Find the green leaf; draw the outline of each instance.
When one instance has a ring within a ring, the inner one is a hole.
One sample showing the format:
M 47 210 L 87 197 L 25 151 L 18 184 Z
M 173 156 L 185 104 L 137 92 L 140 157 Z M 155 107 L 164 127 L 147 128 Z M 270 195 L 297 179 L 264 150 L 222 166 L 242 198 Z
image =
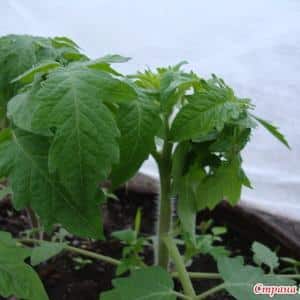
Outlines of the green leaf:
M 115 187 L 125 182 L 133 176 L 138 170 L 144 161 L 148 158 L 149 154 L 154 147 L 154 137 L 158 130 L 161 123 L 159 115 L 159 107 L 154 103 L 142 98 L 139 98 L 135 101 L 121 106 L 117 115 L 117 120 L 118 126 L 121 132 L 120 145 L 120 163 L 114 166 L 111 177 L 114 187 Z
M 172 177 L 172 192 L 175 196 L 178 193 L 181 180 L 185 170 L 186 166 L 186 164 L 187 156 L 191 148 L 191 146 L 189 142 L 183 142 L 178 144 L 176 148 L 172 157 L 172 169 L 171 173 Z
M 74 42 L 74 41 L 69 38 L 65 37 L 53 37 L 55 38 L 51 39 L 54 46 L 59 48 L 63 47 L 67 47 L 76 49 L 80 47 Z
M 204 171 L 195 166 L 193 166 L 186 175 L 182 177 L 180 182 L 179 188 L 178 211 L 178 215 L 184 232 L 189 234 L 190 238 L 195 239 L 196 212 L 197 214 L 197 190 L 199 185 L 201 181 L 205 175 Z
M 132 272 L 131 277 L 118 279 L 113 280 L 113 286 L 116 288 L 112 291 L 106 292 L 100 295 L 101 300 L 145 300 L 175 300 L 176 298 L 173 292 L 173 282 L 171 277 L 166 271 L 159 267 L 150 267 L 143 269 Z
M 227 228 L 222 226 L 214 226 L 212 229 L 213 236 L 214 235 L 222 235 L 227 233 Z
M 117 76 L 122 76 L 123 78 L 123 75 L 118 72 L 111 67 L 110 64 L 115 63 L 122 63 L 126 62 L 131 59 L 130 58 L 121 56 L 119 55 L 107 55 L 105 56 L 94 60 L 90 60 L 82 64 L 92 69 L 94 69 L 110 73 Z
M 255 241 L 252 245 L 252 250 L 254 254 L 253 259 L 256 264 L 260 266 L 263 264 L 267 265 L 270 269 L 271 273 L 272 272 L 279 266 L 279 259 L 276 253 L 274 252 L 264 245 L 260 243 L 256 242 Z
M 30 255 L 31 250 L 26 248 L 22 248 L 16 244 L 16 241 L 12 239 L 11 235 L 6 232 L 0 232 L 0 295 L 6 298 L 7 297 L 15 296 L 27 300 L 47 300 L 48 298 L 41 282 L 34 270 L 28 265 L 24 263 L 24 259 Z
M 49 174 L 48 169 L 48 157 L 49 145 L 48 138 L 34 135 L 20 130 L 14 130 L 10 136 L 10 139 L 4 139 L 0 144 L 0 173 L 8 175 L 13 191 L 13 202 L 15 207 L 19 209 L 30 206 L 37 212 L 46 228 L 50 228 L 51 224 L 61 223 L 66 229 L 75 234 L 86 237 L 99 238 L 103 238 L 99 208 L 99 200 L 82 201 L 74 200 L 61 186 L 57 179 L 56 174 Z
M 175 65 L 171 67 L 174 71 L 179 71 L 183 65 L 185 65 L 189 63 L 188 61 L 184 60 L 182 61 L 181 61 Z
M 32 119 L 33 112 L 37 106 L 30 100 L 30 96 L 29 91 L 25 93 L 18 94 L 12 98 L 11 99 L 8 103 L 7 110 L 7 114 L 8 118 L 12 120 L 15 125 L 19 128 L 30 132 L 36 131 L 32 129 L 31 123 Z M 36 130 L 37 131 L 46 132 L 50 133 L 49 131 L 45 130 Z
M 136 239 L 137 238 L 136 233 L 134 230 L 130 229 L 123 229 L 125 230 L 115 231 L 110 235 L 113 237 L 128 244 L 129 244 L 133 243 Z
M 160 92 L 161 104 L 164 111 L 168 111 L 172 109 L 173 105 L 177 103 L 185 93 L 188 89 L 198 82 L 199 82 L 199 78 L 193 74 L 185 73 L 176 68 L 169 70 L 162 75 L 161 79 L 160 88 Z
M 229 123 L 232 125 L 234 125 L 244 129 L 253 129 L 257 128 L 258 124 L 248 111 L 243 111 L 245 112 L 242 112 L 238 119 L 233 120 Z
M 30 259 L 31 259 L 31 265 L 35 266 L 55 256 L 64 250 L 66 244 L 62 243 L 58 243 L 52 242 L 42 241 L 39 245 L 34 248 L 33 248 Z
M 225 153 L 229 156 L 234 156 L 242 150 L 246 145 L 250 139 L 251 131 L 251 129 L 247 128 L 241 128 L 237 126 L 226 126 L 222 132 L 218 135 L 216 140 L 211 144 L 209 148 L 211 152 L 220 152 Z
M 26 131 L 42 135 L 48 136 L 52 135 L 49 129 L 36 129 L 32 128 L 32 121 L 33 115 L 37 107 L 36 103 L 32 99 L 35 92 L 40 88 L 41 80 L 40 78 L 36 78 L 33 83 L 31 89 L 23 93 L 18 94 L 9 100 L 7 107 L 7 117 L 19 128 Z
M 203 180 L 199 186 L 197 192 L 197 201 L 198 209 L 202 209 L 206 207 L 213 209 L 217 204 L 223 200 L 227 200 L 232 205 L 236 204 L 240 199 L 243 181 L 241 174 L 240 163 L 239 159 L 235 159 L 230 162 L 225 162 L 217 169 L 213 175 L 209 175 L 205 178 Z
M 49 47 L 49 41 L 44 38 L 35 37 L 24 35 L 8 35 L 0 38 L 0 67 L 1 71 L 0 76 L 0 103 L 4 103 L 16 92 L 16 87 L 9 82 L 26 71 L 39 62 L 44 59 L 49 59 L 55 57 L 55 51 Z M 41 46 L 39 42 L 43 42 L 45 46 Z
M 99 298 L 99 300 L 121 300 L 119 293 L 115 290 L 112 290 L 107 292 L 101 293 L 101 294 Z
M 92 64 L 103 63 L 109 64 L 116 63 L 123 63 L 127 62 L 131 59 L 130 57 L 126 57 L 119 55 L 113 54 L 115 55 L 107 55 L 92 61 L 91 62 Z
M 20 82 L 15 82 L 12 85 L 10 82 L 21 74 L 44 61 L 57 61 L 61 59 L 64 52 L 71 48 L 67 47 L 59 49 L 54 48 L 51 39 L 26 35 L 8 35 L 0 38 L 0 109 L 5 110 L 7 101 L 13 96 L 14 96 L 20 87 Z
M 240 175 L 242 179 L 242 182 L 243 186 L 247 187 L 251 189 L 253 188 L 250 180 L 245 173 L 243 169 L 239 170 L 241 171 Z
M 120 264 L 117 267 L 116 272 L 116 276 L 119 276 L 125 273 L 126 272 L 133 270 L 137 269 L 136 268 L 141 266 L 141 258 L 139 258 L 130 248 L 132 247 L 128 247 L 129 249 L 127 251 L 131 253 L 126 253 L 126 255 L 123 254 L 123 258 L 120 260 Z M 127 249 L 127 248 L 123 248 L 123 253 L 125 249 L 126 251 Z
M 81 61 L 79 62 L 84 62 L 89 60 L 87 56 L 83 54 L 76 51 L 64 51 L 62 55 L 66 60 L 72 62 L 76 62 Z
M 12 139 L 11 130 L 9 129 L 5 129 L 1 131 L 0 132 L 0 178 L 5 177 L 7 177 L 14 166 L 14 153 L 11 149 L 11 137 Z
M 292 280 L 284 279 L 273 276 L 268 276 L 263 273 L 262 269 L 251 266 L 245 265 L 244 266 L 242 257 L 231 258 L 225 257 L 221 257 L 218 261 L 218 268 L 221 275 L 224 280 L 224 286 L 228 292 L 232 295 L 238 300 L 255 300 L 258 298 L 264 300 L 270 299 L 270 295 L 257 295 L 253 292 L 253 288 L 255 284 L 260 283 L 267 285 L 293 285 L 297 284 Z M 286 295 L 276 295 L 276 299 L 282 300 L 286 300 L 288 296 Z M 293 299 L 299 299 L 299 295 L 292 295 Z
M 35 66 L 34 66 L 25 72 L 15 78 L 10 82 L 13 83 L 14 83 L 19 81 L 24 84 L 27 84 L 32 82 L 34 78 L 35 75 L 39 73 L 46 73 L 51 70 L 55 69 L 61 66 L 58 62 L 52 61 L 47 61 L 38 64 Z
M 99 63 L 91 61 L 81 64 L 88 67 L 91 69 L 92 69 L 109 73 L 115 76 L 123 77 L 123 75 L 112 68 L 109 64 L 105 63 Z
M 15 240 L 14 240 L 9 232 L 0 231 L 0 262 L 4 262 L 9 264 L 15 262 L 13 261 L 18 261 L 23 262 L 23 260 L 30 256 L 31 250 L 28 248 L 24 248 L 17 246 L 17 244 Z
M 244 103 L 235 98 L 227 89 L 216 88 L 213 90 L 196 92 L 191 98 L 190 102 L 181 109 L 176 116 L 171 128 L 171 136 L 174 141 L 181 141 L 196 138 L 207 134 L 216 129 L 221 132 L 225 124 L 231 120 L 236 119 L 242 111 Z
M 253 116 L 259 123 L 275 137 L 285 145 L 286 147 L 290 149 L 290 147 L 287 141 L 282 133 L 280 133 L 277 127 L 268 122 L 267 121 L 255 116 Z
M 113 115 L 103 101 L 112 102 L 132 101 L 136 96 L 135 91 L 128 85 L 123 82 L 113 78 L 106 73 L 89 69 L 84 67 L 68 67 L 51 73 L 41 88 L 35 95 L 35 100 L 37 104 L 37 108 L 33 115 L 33 128 L 57 128 L 54 139 L 49 152 L 49 164 L 50 172 L 57 170 L 60 176 L 60 180 L 77 201 L 93 199 L 98 183 L 102 180 L 107 178 L 113 164 L 119 160 L 119 149 L 117 141 L 119 132 Z
M 197 253 L 206 254 L 210 255 L 217 261 L 220 257 L 229 255 L 229 252 L 225 247 L 221 246 L 217 246 L 213 245 L 214 241 L 214 236 L 207 234 L 203 235 L 198 236 L 196 242 Z
M 0 201 L 2 200 L 9 195 L 13 194 L 12 193 L 12 190 L 10 186 L 6 186 L 0 189 Z

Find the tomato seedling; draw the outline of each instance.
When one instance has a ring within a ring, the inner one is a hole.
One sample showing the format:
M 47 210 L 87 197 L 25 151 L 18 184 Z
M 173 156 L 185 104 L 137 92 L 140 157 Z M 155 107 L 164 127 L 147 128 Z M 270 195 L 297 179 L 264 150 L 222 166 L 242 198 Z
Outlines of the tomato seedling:
M 131 275 L 126 278 L 118 278 L 113 281 L 114 289 L 100 295 L 101 300 L 174 299 L 202 299 L 224 288 L 238 299 L 252 299 L 252 285 L 257 282 L 295 284 L 289 278 L 274 274 L 275 264 L 266 259 L 268 249 L 255 244 L 255 257 L 259 264 L 267 264 L 272 272 L 266 275 L 260 267 L 245 266 L 242 257 L 230 258 L 225 248 L 213 244 L 219 232 L 197 236 L 196 231 L 196 213 L 206 208 L 212 209 L 225 198 L 233 206 L 239 201 L 243 186 L 250 188 L 251 184 L 242 167 L 242 151 L 248 142 L 255 127 L 260 124 L 288 147 L 287 141 L 275 126 L 253 114 L 254 106 L 249 99 L 238 97 L 224 81 L 216 76 L 206 79 L 193 72 L 187 72 L 182 69 L 184 62 L 174 66 L 141 72 L 131 76 L 123 76 L 110 65 L 129 61 L 126 57 L 112 54 L 92 61 L 82 53 L 76 43 L 66 37 L 46 38 L 27 36 L 10 35 L 0 38 L 0 97 L 1 119 L 0 146 L 0 178 L 7 178 L 12 190 L 14 208 L 34 210 L 37 219 L 48 233 L 58 223 L 69 232 L 84 238 L 103 239 L 102 221 L 99 209 L 110 191 L 101 188 L 101 183 L 109 181 L 113 189 L 125 183 L 137 173 L 143 163 L 151 155 L 158 166 L 160 186 L 158 224 L 153 246 L 156 259 L 155 266 L 146 266 L 140 254 L 145 244 L 150 245 L 148 240 L 139 236 L 141 216 L 138 212 L 134 228 L 113 234 L 125 244 L 122 261 L 96 253 L 70 246 L 61 239 L 57 242 L 26 238 L 14 239 L 7 233 L 0 233 L 0 294 L 5 297 L 13 295 L 26 300 L 41 300 L 49 299 L 35 272 L 24 260 L 29 256 L 34 265 L 48 259 L 64 250 L 117 265 L 119 274 L 129 270 Z M 186 268 L 187 261 L 200 252 L 213 255 L 217 262 L 219 274 L 189 273 Z M 199 278 L 222 278 L 224 283 L 197 296 L 191 280 Z M 183 291 L 174 291 L 173 277 L 179 278 Z M 185 248 L 184 258 L 177 248 L 179 241 Z M 175 267 L 175 272 L 169 268 L 171 260 Z M 33 248 L 25 247 L 31 243 Z

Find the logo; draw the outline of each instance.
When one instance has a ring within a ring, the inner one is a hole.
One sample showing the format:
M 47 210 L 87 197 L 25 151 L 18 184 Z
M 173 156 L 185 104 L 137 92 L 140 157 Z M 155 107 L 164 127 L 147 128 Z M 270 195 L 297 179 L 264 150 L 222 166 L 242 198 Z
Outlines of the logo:
M 272 298 L 277 295 L 293 295 L 300 294 L 300 292 L 299 288 L 295 285 L 265 285 L 262 283 L 256 283 L 253 288 L 253 293 L 256 295 L 267 295 L 271 298 Z

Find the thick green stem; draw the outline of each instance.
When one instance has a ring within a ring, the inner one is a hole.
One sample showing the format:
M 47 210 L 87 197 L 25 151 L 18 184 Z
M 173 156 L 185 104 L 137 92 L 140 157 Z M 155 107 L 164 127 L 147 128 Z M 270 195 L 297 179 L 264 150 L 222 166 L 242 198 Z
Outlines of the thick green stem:
M 158 239 L 157 243 L 156 256 L 156 261 L 158 265 L 167 270 L 169 262 L 169 254 L 165 244 L 163 240 L 163 237 L 168 234 L 171 228 L 172 222 L 172 212 L 171 189 L 171 166 L 172 144 L 168 140 L 168 129 L 166 129 L 166 139 L 162 150 L 161 157 L 157 161 L 159 170 L 160 182 L 159 212 L 158 219 Z
M 157 257 L 157 264 L 165 269 L 169 268 L 168 267 L 169 259 L 169 254 L 165 244 L 163 241 L 164 236 L 169 233 L 171 227 L 172 209 L 170 195 L 170 177 L 167 170 L 160 168 L 160 178 L 161 187 L 160 192 L 159 207 L 158 230 L 158 241 L 156 257 Z
M 178 274 L 178 278 L 179 278 L 181 283 L 184 290 L 185 295 L 193 299 L 195 299 L 196 295 L 191 280 L 187 271 L 182 257 L 175 243 L 171 237 L 165 235 L 164 240 L 164 241 L 172 259 L 175 265 Z

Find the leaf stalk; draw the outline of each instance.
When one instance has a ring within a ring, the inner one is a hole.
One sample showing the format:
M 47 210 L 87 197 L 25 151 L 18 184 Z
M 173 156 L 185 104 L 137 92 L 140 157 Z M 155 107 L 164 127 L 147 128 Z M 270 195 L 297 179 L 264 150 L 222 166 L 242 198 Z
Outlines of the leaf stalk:
M 225 283 L 221 284 L 210 289 L 195 297 L 197 298 L 194 299 L 198 300 L 201 300 L 206 298 L 207 297 L 220 291 L 224 289 L 225 288 L 225 284 L 223 284 Z
M 87 250 L 71 246 L 67 245 L 65 246 L 65 250 L 78 254 L 91 258 L 105 262 L 116 266 L 120 264 L 121 262 L 118 260 L 111 257 L 107 256 L 97 253 Z M 25 244 L 30 243 L 30 244 L 34 244 L 36 243 L 38 244 L 42 242 L 41 240 L 33 239 L 18 239 L 18 242 Z

